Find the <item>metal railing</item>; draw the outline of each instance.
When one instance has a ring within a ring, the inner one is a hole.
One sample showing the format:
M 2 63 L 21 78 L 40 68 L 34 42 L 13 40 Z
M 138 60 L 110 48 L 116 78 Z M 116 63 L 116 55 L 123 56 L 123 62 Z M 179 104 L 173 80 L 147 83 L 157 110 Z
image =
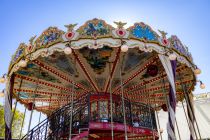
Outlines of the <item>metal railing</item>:
M 72 108 L 70 103 L 60 108 L 54 112 L 48 117 L 32 129 L 30 130 L 28 134 L 23 137 L 22 140 L 45 140 L 68 139 L 70 131 L 71 129 L 72 138 L 78 135 L 82 129 L 89 129 L 89 122 L 111 122 L 110 110 L 108 109 L 108 114 L 106 114 L 106 117 L 100 115 L 100 109 L 95 114 L 91 109 L 91 104 L 94 103 L 100 104 L 101 100 L 97 100 L 91 101 L 90 98 L 91 95 L 89 94 L 78 99 L 73 102 L 73 108 L 72 127 L 70 130 L 70 118 Z M 152 130 L 157 130 L 155 115 L 153 108 L 148 105 L 141 103 L 130 102 L 129 100 L 125 99 L 124 103 L 125 103 L 124 107 L 125 107 L 127 125 L 134 127 L 139 127 L 148 128 Z M 113 122 L 118 123 L 123 123 L 122 104 L 121 100 L 117 99 L 112 101 L 116 108 L 112 113 L 113 117 Z M 107 109 L 109 105 L 107 104 Z
M 54 112 L 48 117 L 32 129 L 29 132 L 29 133 L 22 137 L 22 140 L 38 140 L 57 139 L 64 139 L 68 137 L 69 132 L 70 114 L 71 114 L 70 111 L 72 110 L 71 105 L 71 103 L 70 103 L 60 108 Z M 75 101 L 74 100 L 73 117 L 73 124 L 75 123 L 75 117 L 79 114 L 81 110 L 83 110 L 87 108 L 87 101 L 88 103 L 87 97 L 89 96 L 83 96 L 83 97 Z M 80 128 L 76 125 L 73 125 L 73 129 L 71 130 L 74 131 L 78 128 L 76 127 Z M 87 121 L 86 124 L 88 124 Z M 82 125 L 79 126 L 82 127 Z

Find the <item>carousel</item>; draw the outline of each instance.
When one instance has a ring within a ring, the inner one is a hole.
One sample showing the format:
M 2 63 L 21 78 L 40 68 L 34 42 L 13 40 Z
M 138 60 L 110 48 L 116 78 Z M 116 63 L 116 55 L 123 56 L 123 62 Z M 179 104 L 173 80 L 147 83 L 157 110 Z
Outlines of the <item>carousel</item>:
M 1 78 L 1 82 L 7 81 L 5 93 L 5 118 L 6 134 L 5 139 L 10 140 L 12 131 L 11 127 L 13 116 L 17 103 L 23 104 L 27 110 L 30 110 L 30 116 L 27 134 L 21 136 L 22 132 L 22 127 L 20 134 L 20 139 L 25 140 L 77 140 L 81 139 L 86 140 L 92 140 L 96 139 L 109 140 L 117 139 L 121 140 L 136 139 L 162 139 L 161 135 L 162 131 L 160 127 L 159 120 L 157 112 L 162 109 L 168 113 L 168 121 L 167 125 L 168 139 L 173 140 L 177 139 L 175 134 L 178 130 L 175 114 L 176 110 L 176 103 L 185 101 L 187 105 L 186 112 L 186 116 L 189 126 L 190 134 L 189 138 L 199 139 L 200 137 L 193 108 L 192 99 L 192 92 L 197 82 L 199 82 L 202 89 L 206 86 L 200 81 L 196 79 L 196 75 L 201 72 L 194 63 L 191 55 L 187 48 L 180 40 L 177 36 L 173 35 L 167 39 L 167 33 L 163 31 L 156 32 L 149 26 L 142 22 L 137 23 L 125 29 L 126 23 L 120 22 L 114 22 L 115 26 L 109 25 L 104 20 L 96 19 L 87 21 L 84 25 L 76 28 L 77 24 L 73 24 L 65 25 L 67 30 L 63 31 L 55 27 L 50 27 L 44 31 L 41 35 L 32 37 L 28 43 L 21 43 L 12 58 L 9 68 L 8 73 Z M 47 118 L 39 123 L 33 128 L 31 126 L 34 117 L 33 110 L 46 114 Z M 12 106 L 14 100 L 16 106 Z M 13 112 L 11 108 L 15 108 Z

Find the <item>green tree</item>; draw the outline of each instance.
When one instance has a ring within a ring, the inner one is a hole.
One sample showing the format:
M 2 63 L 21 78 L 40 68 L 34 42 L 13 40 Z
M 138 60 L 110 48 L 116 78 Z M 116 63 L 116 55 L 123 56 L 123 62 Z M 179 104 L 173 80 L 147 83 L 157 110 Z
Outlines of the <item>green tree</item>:
M 14 116 L 12 127 L 12 138 L 19 138 L 20 131 L 21 129 L 21 125 L 23 121 L 23 115 L 24 117 L 23 113 L 22 113 L 18 110 L 16 109 Z M 0 105 L 0 137 L 4 137 L 5 135 L 5 129 L 4 114 L 4 106 Z

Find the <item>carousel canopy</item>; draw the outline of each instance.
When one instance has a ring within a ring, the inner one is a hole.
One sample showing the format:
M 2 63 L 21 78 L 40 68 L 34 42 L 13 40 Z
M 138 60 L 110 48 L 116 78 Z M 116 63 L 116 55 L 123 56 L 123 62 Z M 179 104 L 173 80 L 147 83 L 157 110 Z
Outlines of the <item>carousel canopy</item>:
M 63 31 L 55 27 L 50 27 L 43 32 L 40 36 L 31 38 L 28 44 L 22 43 L 20 45 L 12 58 L 9 68 L 8 77 L 13 77 L 13 81 L 7 84 L 12 86 L 13 93 L 13 97 L 17 98 L 19 101 L 28 107 L 33 103 L 35 104 L 35 109 L 48 114 L 60 107 L 70 102 L 73 93 L 75 99 L 88 94 L 112 93 L 118 95 L 123 91 L 125 97 L 134 102 L 142 102 L 153 106 L 160 107 L 166 103 L 165 95 L 169 93 L 169 82 L 167 78 L 167 74 L 158 55 L 163 55 L 177 60 L 176 79 L 175 83 L 176 89 L 177 101 L 183 99 L 183 92 L 182 85 L 184 84 L 189 95 L 193 89 L 196 80 L 194 72 L 196 68 L 193 62 L 191 55 L 188 50 L 181 42 L 177 36 L 166 37 L 166 32 L 160 31 L 160 36 L 149 26 L 141 22 L 133 25 L 125 30 L 124 25 L 127 23 L 115 22 L 117 26 L 116 29 L 102 20 L 94 19 L 88 21 L 83 25 L 76 29 L 74 24 L 66 25 L 68 31 Z

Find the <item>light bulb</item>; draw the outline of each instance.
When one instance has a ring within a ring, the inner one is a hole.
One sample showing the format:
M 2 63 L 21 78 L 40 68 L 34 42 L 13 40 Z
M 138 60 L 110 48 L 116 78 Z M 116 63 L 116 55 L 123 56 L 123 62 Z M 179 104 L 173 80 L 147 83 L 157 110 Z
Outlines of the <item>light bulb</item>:
M 20 67 L 26 67 L 27 65 L 27 64 L 26 60 L 22 59 L 23 60 L 20 60 L 18 64 L 19 64 Z
M 64 49 L 64 53 L 67 55 L 71 54 L 72 53 L 72 49 L 69 47 L 65 47 Z
M 0 83 L 5 83 L 6 80 L 5 77 L 1 77 L 0 79 Z
M 0 97 L 4 97 L 4 91 L 3 89 L 0 93 Z
M 205 89 L 205 84 L 201 83 L 200 86 L 201 89 Z
M 4 97 L 4 93 L 0 92 L 0 97 Z
M 160 133 L 163 133 L 163 128 L 160 128 L 159 132 L 160 130 Z
M 197 67 L 194 71 L 195 74 L 197 75 L 201 73 L 201 70 L 198 68 Z
M 125 44 L 121 46 L 121 51 L 123 52 L 127 52 L 128 50 L 128 45 L 125 45 Z
M 172 60 L 176 60 L 177 56 L 173 53 L 172 52 L 169 56 L 169 59 Z

